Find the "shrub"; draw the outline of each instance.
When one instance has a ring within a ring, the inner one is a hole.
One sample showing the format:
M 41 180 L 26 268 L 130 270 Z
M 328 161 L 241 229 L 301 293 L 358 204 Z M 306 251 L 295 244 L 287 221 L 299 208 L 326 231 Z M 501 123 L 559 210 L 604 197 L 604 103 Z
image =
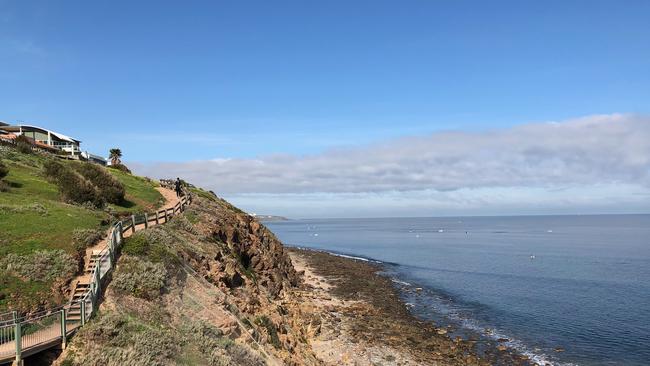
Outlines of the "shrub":
M 3 161 L 0 161 L 0 192 L 3 192 L 8 191 L 9 187 L 7 183 L 3 181 L 1 180 L 8 175 L 9 171 L 8 167 L 1 162 Z
M 115 169 L 126 173 L 131 174 L 130 168 L 129 170 L 128 167 L 121 163 L 118 164 L 110 165 L 109 168 Z
M 165 281 L 167 273 L 163 264 L 159 263 L 155 263 L 142 259 L 131 257 L 124 257 L 112 282 L 113 288 L 119 293 L 131 295 L 142 299 L 151 300 L 158 298 L 161 294 L 165 285 Z
M 73 239 L 75 247 L 79 252 L 93 245 L 101 240 L 105 238 L 105 231 L 101 229 L 75 229 L 73 232 Z
M 11 253 L 0 261 L 0 269 L 7 273 L 26 280 L 37 281 L 49 281 L 72 276 L 76 271 L 77 267 L 74 258 L 62 250 L 40 250 L 28 255 L 18 255 Z
M 173 238 L 164 230 L 158 227 L 152 229 L 138 232 L 126 240 L 123 248 L 123 252 L 130 255 L 142 257 L 147 259 L 155 263 L 162 263 L 168 266 L 178 261 L 176 254 L 169 249 L 171 247 Z
M 0 161 L 0 180 L 4 178 L 8 175 L 9 171 L 8 167 L 1 162 L 3 161 Z
M 15 140 L 16 145 L 16 149 L 20 152 L 26 154 L 30 154 L 34 151 L 32 151 L 33 144 L 32 140 L 23 135 L 19 135 Z
M 104 207 L 105 201 L 96 187 L 92 183 L 85 179 L 80 175 L 73 171 L 69 171 L 69 174 L 65 174 L 59 177 L 58 181 L 59 188 L 66 200 L 79 204 L 90 203 L 95 207 Z
M 12 214 L 29 213 L 33 212 L 38 214 L 41 216 L 47 216 L 49 213 L 46 207 L 39 203 L 35 203 L 28 205 L 6 205 L 0 204 L 0 213 Z
M 103 168 L 94 164 L 86 162 L 74 165 L 76 171 L 93 184 L 98 189 L 101 196 L 107 203 L 119 204 L 123 202 L 125 197 L 125 189 L 123 185 Z
M 268 317 L 263 315 L 258 317 L 254 320 L 254 323 L 259 326 L 265 328 L 268 335 L 270 339 L 270 343 L 277 349 L 281 348 L 281 344 L 277 332 L 277 327 Z
M 95 185 L 80 174 L 61 163 L 53 160 L 47 160 L 44 164 L 43 168 L 45 175 L 57 185 L 64 200 L 74 203 L 81 204 L 89 203 L 96 207 L 103 207 L 106 202 Z
M 180 351 L 182 340 L 177 333 L 170 329 L 146 323 L 135 317 L 114 312 L 102 314 L 82 328 L 78 338 L 80 344 L 84 344 L 84 350 L 74 353 L 73 365 L 167 365 L 174 364 L 174 358 Z
M 189 219 L 184 215 L 175 215 L 170 221 L 168 225 L 170 229 L 181 230 L 191 234 L 197 234 L 197 230 Z M 196 218 L 196 216 L 193 217 Z
M 182 334 L 186 335 L 187 343 L 197 343 L 199 349 L 203 350 L 209 361 L 209 365 L 220 366 L 249 366 L 265 365 L 264 361 L 244 347 L 234 342 L 229 338 L 223 335 L 223 331 L 208 323 L 200 321 L 191 323 L 185 326 L 186 329 L 181 329 Z

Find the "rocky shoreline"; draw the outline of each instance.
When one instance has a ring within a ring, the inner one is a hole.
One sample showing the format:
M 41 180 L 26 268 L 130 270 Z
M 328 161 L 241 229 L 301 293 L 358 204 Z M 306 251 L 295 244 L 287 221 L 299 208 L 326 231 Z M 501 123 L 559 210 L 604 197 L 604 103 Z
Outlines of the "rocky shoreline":
M 300 272 L 304 272 L 304 291 L 312 291 L 312 299 L 317 303 L 319 298 L 323 302 L 321 331 L 318 337 L 314 337 L 310 342 L 319 358 L 329 364 L 371 365 L 375 364 L 390 365 L 536 365 L 524 356 L 496 344 L 477 346 L 478 341 L 474 339 L 451 338 L 446 327 L 439 328 L 430 322 L 422 321 L 411 314 L 391 279 L 378 273 L 384 269 L 381 264 L 337 256 L 324 252 L 306 249 L 288 248 L 294 266 Z

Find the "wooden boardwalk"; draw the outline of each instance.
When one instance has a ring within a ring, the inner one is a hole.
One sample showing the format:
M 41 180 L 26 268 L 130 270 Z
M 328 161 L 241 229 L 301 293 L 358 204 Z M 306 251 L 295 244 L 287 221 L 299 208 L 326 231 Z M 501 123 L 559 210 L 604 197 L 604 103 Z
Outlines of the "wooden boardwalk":
M 129 219 L 118 222 L 109 230 L 107 239 L 95 246 L 88 249 L 86 259 L 86 273 L 79 276 L 72 282 L 76 285 L 71 302 L 61 308 L 40 313 L 33 317 L 4 320 L 0 320 L 0 365 L 10 363 L 22 364 L 23 358 L 51 348 L 64 348 L 67 338 L 83 325 L 95 312 L 99 304 L 102 286 L 106 284 L 106 275 L 114 269 L 117 258 L 117 252 L 123 241 L 134 233 L 149 227 L 166 223 L 174 216 L 184 211 L 186 206 L 191 203 L 191 195 L 187 194 L 180 199 L 170 188 L 158 187 L 158 191 L 162 194 L 166 201 L 165 205 L 159 210 L 152 214 L 133 216 Z M 16 339 L 20 340 L 17 345 Z

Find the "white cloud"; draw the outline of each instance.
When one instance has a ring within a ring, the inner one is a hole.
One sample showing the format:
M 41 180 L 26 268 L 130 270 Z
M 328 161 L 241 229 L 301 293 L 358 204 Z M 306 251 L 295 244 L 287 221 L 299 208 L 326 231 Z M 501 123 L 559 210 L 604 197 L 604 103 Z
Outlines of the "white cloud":
M 231 195 L 224 197 L 248 212 L 278 214 L 293 218 L 310 217 L 360 217 L 437 216 L 498 215 L 543 214 L 625 213 L 650 212 L 650 190 L 634 185 L 614 184 L 612 185 L 594 185 L 564 188 L 516 187 L 488 188 L 465 188 L 452 191 L 440 191 L 430 190 L 403 192 L 359 193 L 264 194 L 243 194 Z
M 469 189 L 516 187 L 540 187 L 544 188 L 626 184 L 650 187 L 650 117 L 644 116 L 615 114 L 591 116 L 568 121 L 527 124 L 511 128 L 481 132 L 440 132 L 425 136 L 401 138 L 389 142 L 350 149 L 333 150 L 314 155 L 300 156 L 282 154 L 249 159 L 226 158 L 180 163 L 155 163 L 135 166 L 137 173 L 159 177 L 181 177 L 225 195 L 256 194 L 378 193 L 387 192 L 436 191 L 442 192 Z

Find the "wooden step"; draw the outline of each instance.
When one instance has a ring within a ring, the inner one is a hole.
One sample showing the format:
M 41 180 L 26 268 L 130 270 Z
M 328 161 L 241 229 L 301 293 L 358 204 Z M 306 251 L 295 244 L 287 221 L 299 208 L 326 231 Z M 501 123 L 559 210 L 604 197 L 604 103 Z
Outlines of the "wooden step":
M 81 282 L 77 282 L 73 291 L 72 290 L 72 295 L 70 299 L 71 302 L 77 301 L 84 297 L 90 290 L 90 285 L 89 283 Z M 74 303 L 71 307 L 75 306 Z

